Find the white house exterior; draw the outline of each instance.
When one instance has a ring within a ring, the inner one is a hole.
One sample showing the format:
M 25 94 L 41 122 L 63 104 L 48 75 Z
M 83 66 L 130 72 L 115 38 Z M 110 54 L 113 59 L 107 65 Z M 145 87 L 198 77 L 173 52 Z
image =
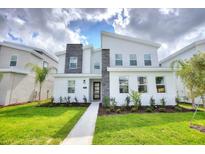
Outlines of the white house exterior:
M 116 99 L 118 105 L 122 105 L 125 103 L 125 99 L 132 90 L 136 90 L 143 94 L 141 99 L 142 105 L 149 105 L 150 98 L 153 97 L 156 99 L 156 103 L 160 104 L 160 99 L 165 98 L 168 105 L 175 105 L 176 89 L 174 73 L 171 68 L 163 68 L 159 67 L 157 51 L 160 45 L 156 43 L 120 35 L 106 32 L 101 32 L 101 49 L 95 49 L 90 46 L 81 47 L 83 46 L 80 44 L 68 44 L 66 51 L 57 53 L 59 60 L 58 74 L 55 75 L 54 96 L 56 102 L 59 102 L 59 97 L 71 97 L 71 101 L 74 101 L 75 96 L 82 103 L 84 95 L 89 101 L 102 101 L 103 96 L 108 96 Z
M 3 73 L 3 77 L 0 82 L 0 105 L 9 105 L 19 103 L 23 103 L 27 102 L 32 101 L 38 98 L 38 89 L 39 91 L 38 85 L 35 84 L 35 76 L 33 72 L 31 72 L 30 68 L 25 67 L 27 63 L 31 63 L 36 64 L 43 67 L 54 67 L 57 69 L 58 60 L 56 56 L 49 54 L 45 51 L 41 49 L 26 46 L 14 43 L 8 42 L 0 42 L 0 72 Z M 46 99 L 47 97 L 51 97 L 53 93 L 53 87 L 54 79 L 52 75 L 49 75 L 43 85 L 42 90 L 42 99 Z
M 194 42 L 187 46 L 174 53 L 167 57 L 163 59 L 159 62 L 161 67 L 166 68 L 170 68 L 173 61 L 180 60 L 187 60 L 189 59 L 200 52 L 205 52 L 205 39 L 203 40 L 201 40 Z M 179 77 L 176 76 L 176 90 L 178 97 L 182 98 L 187 97 L 187 91 L 185 86 Z M 202 103 L 200 98 L 197 98 L 195 101 L 198 103 Z

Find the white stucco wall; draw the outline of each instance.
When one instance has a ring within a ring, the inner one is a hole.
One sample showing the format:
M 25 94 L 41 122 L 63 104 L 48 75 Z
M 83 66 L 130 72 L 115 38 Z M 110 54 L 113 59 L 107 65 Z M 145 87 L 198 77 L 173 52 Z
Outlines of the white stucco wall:
M 102 64 L 100 63 L 102 63 L 101 56 L 102 58 L 101 54 L 101 50 L 99 49 L 100 50 L 96 50 L 92 51 L 91 60 L 91 73 L 96 74 L 101 74 L 101 68 Z M 99 63 L 100 65 L 100 69 L 94 69 L 94 67 L 95 63 Z
M 58 73 L 64 73 L 65 69 L 65 52 L 64 54 L 58 55 L 59 60 L 58 63 Z
M 56 77 L 55 79 L 54 86 L 54 98 L 56 102 L 59 102 L 59 98 L 62 97 L 66 97 L 70 96 L 71 97 L 71 101 L 74 101 L 74 98 L 77 97 L 78 101 L 83 102 L 83 96 L 84 98 L 84 94 L 89 102 L 89 87 L 90 83 L 89 82 L 89 78 L 84 78 L 78 77 L 80 78 L 74 77 L 76 78 L 68 77 L 70 78 L 64 77 L 66 78 L 59 77 L 61 78 Z M 75 80 L 75 93 L 68 93 L 68 80 Z M 83 80 L 85 80 L 85 84 L 84 85 Z M 84 87 L 88 87 L 86 89 L 82 88 Z
M 83 58 L 82 67 L 82 73 L 90 73 L 91 71 L 91 56 L 92 48 L 85 48 L 83 51 L 83 56 L 82 60 Z
M 122 54 L 123 62 L 123 66 L 129 66 L 129 54 L 136 54 L 137 58 L 137 67 L 158 67 L 158 61 L 157 50 L 158 48 L 148 45 L 131 41 L 127 41 L 129 40 L 115 38 L 104 35 L 102 35 L 102 48 L 105 49 L 110 49 L 110 65 L 111 67 L 115 66 L 115 54 Z M 151 54 L 152 66 L 144 66 L 144 54 Z
M 125 98 L 130 94 L 124 93 L 119 93 L 119 77 L 124 77 L 124 76 L 128 77 L 129 87 L 129 92 L 131 92 L 131 90 L 137 90 L 138 88 L 138 84 L 137 77 L 139 76 L 143 76 L 147 77 L 147 84 L 148 92 L 142 94 L 141 99 L 142 105 L 147 106 L 145 105 L 150 105 L 149 102 L 152 95 L 155 98 L 156 102 L 156 104 L 160 104 L 160 100 L 161 98 L 165 98 L 167 103 L 165 104 L 168 105 L 175 105 L 175 100 L 176 92 L 175 85 L 175 78 L 172 72 L 110 72 L 110 96 L 111 98 L 114 97 L 119 105 L 123 105 L 125 102 Z M 165 80 L 166 93 L 157 93 L 156 89 L 155 78 L 157 76 L 163 76 Z

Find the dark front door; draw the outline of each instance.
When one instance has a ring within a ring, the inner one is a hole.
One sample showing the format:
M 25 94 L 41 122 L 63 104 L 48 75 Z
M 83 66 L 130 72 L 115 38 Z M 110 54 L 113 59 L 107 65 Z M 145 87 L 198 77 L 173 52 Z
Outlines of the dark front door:
M 100 98 L 101 91 L 101 87 L 100 82 L 93 82 L 93 100 L 99 100 Z

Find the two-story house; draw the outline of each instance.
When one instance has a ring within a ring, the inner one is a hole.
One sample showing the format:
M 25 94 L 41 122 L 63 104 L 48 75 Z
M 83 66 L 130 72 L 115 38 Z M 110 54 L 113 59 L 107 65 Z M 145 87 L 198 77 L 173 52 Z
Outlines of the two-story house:
M 0 42 L 0 72 L 3 73 L 3 77 L 0 82 L 0 105 L 9 105 L 19 103 L 23 103 L 27 102 L 32 101 L 38 98 L 39 91 L 38 93 L 39 88 L 35 81 L 35 74 L 30 70 L 32 69 L 25 66 L 29 63 L 36 64 L 42 67 L 52 67 L 57 68 L 51 73 L 56 73 L 57 69 L 58 59 L 55 55 L 52 55 L 45 51 L 41 49 L 27 46 L 9 42 Z M 54 79 L 52 75 L 49 75 L 46 80 L 43 84 L 42 93 L 42 100 L 52 96 L 53 92 L 53 87 Z
M 143 94 L 141 99 L 142 105 L 149 105 L 150 98 L 152 97 L 156 99 L 156 103 L 160 104 L 160 99 L 165 98 L 167 102 L 167 105 L 175 105 L 175 99 L 176 93 L 175 86 L 175 76 L 171 68 L 160 68 L 159 65 L 157 51 L 160 46 L 159 44 L 153 42 L 107 32 L 101 32 L 101 49 L 95 49 L 90 46 L 83 47 L 82 44 L 68 44 L 65 52 L 56 53 L 59 58 L 59 65 L 58 72 L 55 76 L 54 97 L 56 102 L 59 102 L 60 97 L 64 98 L 70 96 L 72 102 L 76 97 L 81 103 L 84 96 L 90 101 L 101 101 L 104 96 L 108 96 L 115 99 L 119 106 L 125 104 L 125 99 L 133 89 Z

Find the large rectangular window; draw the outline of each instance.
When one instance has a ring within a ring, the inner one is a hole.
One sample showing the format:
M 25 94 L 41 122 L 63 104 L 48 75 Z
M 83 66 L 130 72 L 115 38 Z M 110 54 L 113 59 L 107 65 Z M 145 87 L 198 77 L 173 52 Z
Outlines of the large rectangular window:
M 115 65 L 118 66 L 122 66 L 123 65 L 122 56 L 121 54 L 115 54 Z
M 10 66 L 16 66 L 17 64 L 17 56 L 16 55 L 12 55 L 10 61 Z
M 164 77 L 159 76 L 161 77 L 157 77 L 155 78 L 156 82 L 156 85 L 157 93 L 165 93 L 166 91 L 165 86 Z
M 119 92 L 122 93 L 129 93 L 128 86 L 128 77 L 120 77 L 119 80 Z
M 77 69 L 77 57 L 70 57 L 69 62 L 69 68 L 72 69 Z
M 145 77 L 138 77 L 138 92 L 141 93 L 147 93 L 147 78 Z
M 131 54 L 129 55 L 130 59 L 130 66 L 137 66 L 137 63 L 136 54 Z
M 75 80 L 68 80 L 68 93 L 75 93 Z
M 151 58 L 151 54 L 144 54 L 144 65 L 147 66 L 151 66 L 152 65 Z

